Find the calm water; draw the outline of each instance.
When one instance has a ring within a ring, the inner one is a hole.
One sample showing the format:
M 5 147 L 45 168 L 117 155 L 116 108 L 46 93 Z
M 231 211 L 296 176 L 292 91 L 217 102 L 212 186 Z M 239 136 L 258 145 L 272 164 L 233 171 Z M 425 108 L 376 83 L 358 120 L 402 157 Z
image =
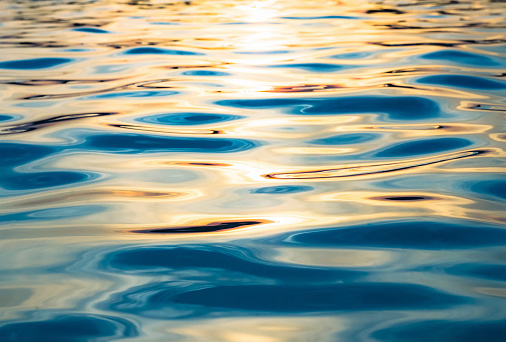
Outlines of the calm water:
M 143 0 L 68 0 L 51 1 L 5 0 L 0 2 L 0 187 L 0 342 L 174 341 L 289 342 L 295 341 L 396 342 L 503 342 L 506 335 L 506 197 L 505 154 L 506 68 L 505 3 L 501 1 L 415 1 L 207 0 L 185 1 Z

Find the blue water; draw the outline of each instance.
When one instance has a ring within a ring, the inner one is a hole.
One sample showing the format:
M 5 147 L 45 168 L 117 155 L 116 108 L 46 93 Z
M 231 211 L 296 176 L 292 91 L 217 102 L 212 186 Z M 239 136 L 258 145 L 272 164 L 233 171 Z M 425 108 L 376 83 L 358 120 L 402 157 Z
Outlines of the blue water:
M 317 341 L 384 342 L 504 342 L 506 334 L 506 210 L 505 126 L 506 8 L 502 1 L 400 1 L 204 0 L 186 1 L 144 0 L 19 0 L 0 4 L 0 342 L 211 341 L 299 342 Z

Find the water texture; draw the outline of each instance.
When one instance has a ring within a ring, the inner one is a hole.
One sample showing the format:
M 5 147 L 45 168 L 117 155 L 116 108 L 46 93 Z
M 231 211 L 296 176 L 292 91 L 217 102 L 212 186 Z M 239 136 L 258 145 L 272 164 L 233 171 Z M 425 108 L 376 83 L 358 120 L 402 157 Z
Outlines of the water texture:
M 505 128 L 506 6 L 502 0 L 452 1 L 194 0 L 15 0 L 0 2 L 0 342 L 214 341 L 269 342 L 347 341 L 360 342 L 503 342 L 506 335 L 506 224 Z

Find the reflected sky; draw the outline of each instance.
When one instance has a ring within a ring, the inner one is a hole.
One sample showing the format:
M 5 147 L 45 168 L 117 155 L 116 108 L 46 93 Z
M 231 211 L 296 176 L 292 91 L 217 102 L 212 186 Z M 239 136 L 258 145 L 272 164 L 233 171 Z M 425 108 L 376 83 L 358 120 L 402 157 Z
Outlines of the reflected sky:
M 502 341 L 505 332 L 505 229 L 504 124 L 505 10 L 501 1 L 414 1 L 162 0 L 32 1 L 0 2 L 0 341 L 238 341 L 281 342 L 288 341 L 439 342 Z

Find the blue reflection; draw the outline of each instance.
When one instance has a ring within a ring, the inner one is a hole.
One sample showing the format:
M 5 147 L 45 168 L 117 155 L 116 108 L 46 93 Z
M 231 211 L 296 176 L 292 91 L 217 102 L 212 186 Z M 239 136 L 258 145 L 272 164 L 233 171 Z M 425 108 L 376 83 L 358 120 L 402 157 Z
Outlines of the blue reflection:
M 375 140 L 380 138 L 381 136 L 380 134 L 370 133 L 352 133 L 348 134 L 340 134 L 335 136 L 318 139 L 316 139 L 309 142 L 313 144 L 324 145 L 341 145 L 356 144 L 363 143 Z
M 232 74 L 226 72 L 207 70 L 190 70 L 182 73 L 182 75 L 189 76 L 231 76 Z
M 89 96 L 82 99 L 89 100 L 105 99 L 138 98 L 145 98 L 158 97 L 171 96 L 179 93 L 175 91 L 160 90 L 156 91 L 136 91 L 116 92 L 106 93 L 97 95 Z
M 338 311 L 421 309 L 440 309 L 466 303 L 467 299 L 441 292 L 433 288 L 413 284 L 360 282 L 369 272 L 333 267 L 309 266 L 262 260 L 253 254 L 253 250 L 231 245 L 195 245 L 141 247 L 131 247 L 109 253 L 100 261 L 100 269 L 110 272 L 145 276 L 153 281 L 145 285 L 135 286 L 113 295 L 98 306 L 104 309 L 150 317 L 175 319 L 196 316 L 207 316 L 261 313 L 312 313 Z M 170 275 L 172 281 L 159 281 L 163 275 Z
M 71 185 L 95 178 L 99 176 L 90 172 L 55 171 L 46 171 L 48 172 L 25 173 L 14 173 L 3 177 L 0 181 L 0 185 L 4 188 L 10 190 L 28 190 L 62 186 L 67 185 Z
M 19 116 L 9 115 L 4 114 L 0 114 L 0 122 L 4 122 L 11 121 L 15 119 L 19 118 Z
M 123 153 L 167 152 L 190 152 L 213 153 L 222 153 L 239 152 L 251 149 L 259 145 L 256 142 L 242 139 L 224 138 L 200 138 L 171 137 L 137 134 L 118 134 L 110 133 L 108 134 L 98 134 L 88 136 L 85 143 L 81 146 L 82 148 Z
M 205 54 L 195 52 L 180 50 L 169 49 L 154 47 L 139 47 L 133 48 L 128 50 L 123 53 L 129 55 L 175 55 L 192 56 L 203 55 Z
M 276 186 L 264 187 L 256 189 L 251 190 L 251 193 L 266 194 L 288 194 L 304 192 L 310 191 L 314 189 L 313 187 L 307 186 L 302 186 L 289 185 L 285 186 Z
M 110 33 L 109 31 L 97 28 L 91 27 L 79 27 L 81 28 L 77 28 L 73 29 L 73 31 L 89 33 L 93 33 L 100 34 Z
M 35 58 L 37 59 L 17 60 L 0 62 L 0 69 L 30 70 L 37 69 L 42 69 L 54 67 L 64 64 L 72 62 L 74 60 L 67 58 Z
M 489 90 L 499 90 L 506 89 L 506 83 L 498 80 L 492 80 L 482 77 L 475 76 L 457 75 L 435 75 L 418 78 L 417 83 L 426 84 L 448 86 L 454 87 L 474 89 Z
M 160 272 L 172 272 L 179 270 L 198 271 L 202 272 L 207 271 L 211 275 L 220 269 L 220 277 L 233 277 L 234 272 L 259 277 L 273 279 L 280 282 L 312 282 L 338 280 L 354 278 L 365 274 L 363 272 L 328 268 L 322 268 L 305 266 L 290 266 L 278 263 L 265 262 L 255 257 L 249 250 L 237 247 L 224 245 L 187 245 L 178 247 L 163 246 L 129 249 L 112 253 L 104 259 L 102 267 L 113 271 L 147 275 L 160 274 Z
M 0 223 L 11 223 L 19 221 L 40 221 L 72 218 L 85 216 L 102 212 L 106 209 L 102 206 L 96 205 L 78 205 L 80 206 L 63 207 L 43 209 L 9 214 L 0 215 Z
M 439 117 L 443 115 L 439 106 L 436 102 L 427 98 L 408 96 L 397 97 L 395 96 L 380 96 L 373 95 L 369 96 L 336 97 L 320 98 L 286 98 L 264 99 L 247 99 L 225 100 L 217 101 L 216 104 L 229 107 L 254 109 L 285 108 L 287 113 L 299 115 L 330 115 L 364 113 L 369 113 L 386 114 L 389 119 L 396 120 L 420 120 Z
M 398 143 L 384 149 L 376 153 L 375 156 L 380 157 L 405 157 L 450 151 L 458 149 L 462 149 L 466 147 L 470 146 L 474 143 L 469 140 L 461 138 L 434 138 L 432 139 L 422 139 L 413 141 Z
M 0 168 L 11 167 L 22 165 L 35 160 L 43 158 L 57 151 L 57 148 L 41 145 L 28 144 L 16 143 L 0 143 Z
M 78 342 L 101 341 L 111 341 L 123 338 L 129 338 L 138 336 L 137 328 L 133 323 L 121 318 L 109 316 L 92 314 L 81 314 L 72 313 L 65 315 L 55 315 L 51 319 L 25 322 L 11 323 L 0 326 L 0 341 L 5 342 Z
M 395 310 L 417 309 L 422 310 L 447 308 L 468 302 L 465 298 L 451 295 L 424 286 L 398 283 L 377 283 L 373 282 L 361 283 L 307 284 L 287 284 L 269 285 L 265 284 L 197 286 L 193 287 L 183 286 L 167 282 L 137 287 L 116 296 L 109 302 L 105 303 L 107 308 L 120 312 L 134 313 L 148 317 L 179 319 L 198 316 L 224 316 L 272 314 L 320 313 L 344 311 Z
M 438 267 L 439 270 L 443 269 L 446 273 L 454 275 L 463 276 L 467 278 L 472 278 L 485 279 L 502 282 L 506 282 L 506 265 L 492 264 L 471 264 L 460 264 L 448 267 Z
M 489 57 L 475 53 L 473 53 L 455 50 L 442 50 L 425 54 L 420 56 L 420 58 L 424 59 L 442 61 L 448 62 L 454 64 L 463 64 L 475 66 L 496 66 L 501 64 Z
M 210 113 L 196 113 L 190 112 L 188 113 L 176 113 L 160 114 L 140 117 L 135 120 L 141 122 L 158 124 L 173 125 L 196 125 L 207 124 L 230 121 L 240 119 L 244 117 L 237 115 L 220 114 Z
M 220 286 L 192 291 L 183 292 L 174 296 L 172 300 L 177 303 L 229 309 L 235 309 L 249 311 L 286 312 L 310 312 L 370 310 L 428 309 L 443 308 L 454 305 L 465 303 L 464 299 L 442 293 L 430 288 L 417 285 L 395 283 L 379 283 L 370 282 L 364 283 L 306 286 L 239 285 L 235 286 Z M 151 297 L 151 303 L 167 304 L 171 299 L 170 294 L 164 291 Z
M 500 246 L 506 244 L 506 230 L 496 227 L 476 222 L 446 223 L 434 221 L 398 221 L 375 223 L 346 227 L 320 229 L 290 234 L 279 237 L 271 241 L 286 244 L 293 244 L 311 246 L 330 246 L 334 247 L 355 246 L 391 248 L 405 248 L 433 250 L 438 249 L 449 249 L 472 248 L 491 246 Z
M 352 52 L 340 54 L 333 55 L 328 57 L 328 58 L 339 59 L 362 59 L 370 57 L 374 55 L 374 53 L 372 52 L 360 51 L 362 52 Z
M 466 182 L 464 187 L 468 188 L 478 196 L 490 196 L 499 199 L 506 200 L 506 178 L 501 178 L 499 179 L 493 179 L 473 181 Z
M 399 324 L 388 328 L 376 331 L 371 335 L 375 340 L 386 342 L 425 342 L 429 341 L 434 342 L 475 342 L 479 341 L 496 342 L 503 342 L 506 335 L 506 320 L 473 321 L 437 320 L 426 320 L 428 321 Z

